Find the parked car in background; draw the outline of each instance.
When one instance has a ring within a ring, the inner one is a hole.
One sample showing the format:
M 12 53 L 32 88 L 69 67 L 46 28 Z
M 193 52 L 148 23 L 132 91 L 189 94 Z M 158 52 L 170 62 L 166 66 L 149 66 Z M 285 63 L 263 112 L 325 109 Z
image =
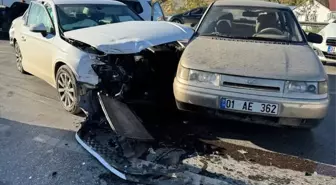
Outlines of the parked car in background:
M 282 125 L 304 128 L 312 128 L 318 125 L 328 112 L 329 101 L 328 88 L 328 77 L 322 64 L 308 42 L 321 43 L 323 38 L 318 34 L 310 33 L 306 37 L 290 7 L 276 3 L 251 0 L 218 0 L 213 3 L 196 29 L 193 37 L 182 54 L 174 83 L 174 94 L 179 110 L 210 113 L 217 116 L 235 120 L 281 126 Z
M 27 9 L 29 5 L 25 3 L 19 2 L 15 2 L 9 7 L 0 7 L 0 22 L 1 26 L 0 31 L 7 33 L 9 31 L 12 21 L 18 17 L 22 16 Z
M 182 14 L 178 14 L 172 15 L 169 19 L 169 21 L 182 24 L 197 24 L 200 20 L 202 16 L 206 10 L 207 7 L 199 7 L 194 9 L 193 9 L 186 12 L 180 13 Z
M 157 6 L 160 4 L 154 4 L 154 6 L 152 7 L 152 5 L 151 0 L 116 0 L 125 4 L 135 12 L 146 21 L 151 21 L 152 19 L 152 14 L 151 16 L 152 8 L 155 10 L 154 11 L 153 20 L 156 21 L 165 20 L 164 14 L 161 8 L 161 6 Z
M 127 82 L 136 84 L 142 92 L 141 95 L 150 94 L 141 84 L 147 84 L 153 77 L 144 78 L 148 73 L 164 74 L 170 69 L 175 70 L 170 73 L 171 81 L 166 87 L 171 88 L 172 80 L 177 68 L 178 58 L 173 62 L 170 57 L 177 57 L 177 50 L 182 47 L 177 41 L 190 38 L 193 33 L 192 29 L 186 26 L 174 24 L 164 21 L 145 21 L 123 3 L 117 1 L 107 0 L 38 0 L 31 2 L 28 10 L 23 16 L 16 19 L 13 25 L 14 32 L 12 42 L 15 49 L 17 68 L 19 72 L 23 73 L 27 72 L 40 78 L 56 88 L 64 109 L 73 114 L 80 112 L 80 96 L 98 87 L 123 93 L 125 86 L 119 86 Z M 162 73 L 152 71 L 158 66 L 163 68 Z M 159 66 L 161 59 L 169 60 Z
M 324 63 L 332 63 L 336 64 L 336 20 L 332 20 L 329 24 L 320 31 L 319 34 L 323 36 L 323 42 L 319 44 L 313 44 L 313 48 L 316 52 L 320 60 Z

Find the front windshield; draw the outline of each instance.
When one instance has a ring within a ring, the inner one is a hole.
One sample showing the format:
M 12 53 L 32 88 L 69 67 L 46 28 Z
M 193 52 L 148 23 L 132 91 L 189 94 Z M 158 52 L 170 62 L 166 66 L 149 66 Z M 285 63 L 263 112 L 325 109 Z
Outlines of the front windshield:
M 60 26 L 63 31 L 68 31 L 83 28 L 106 24 L 110 24 L 115 23 L 128 21 L 141 20 L 141 18 L 126 6 L 122 5 L 117 5 L 95 4 L 63 4 L 61 5 L 57 5 L 56 7 Z
M 218 36 L 244 39 L 261 40 L 282 41 L 291 42 L 303 42 L 302 32 L 300 32 L 300 28 L 295 21 L 295 17 L 289 10 L 269 8 L 251 7 L 247 7 L 213 6 L 209 11 L 202 22 L 198 30 L 198 34 L 202 36 Z

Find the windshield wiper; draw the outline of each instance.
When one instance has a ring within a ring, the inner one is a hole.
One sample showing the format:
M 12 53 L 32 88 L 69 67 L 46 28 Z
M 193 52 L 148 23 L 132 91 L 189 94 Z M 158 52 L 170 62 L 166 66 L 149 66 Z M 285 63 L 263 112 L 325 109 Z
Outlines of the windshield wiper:
M 244 39 L 255 40 L 265 41 L 276 42 L 282 42 L 291 43 L 295 41 L 293 41 L 281 39 L 272 38 L 260 37 L 247 37 Z
M 233 38 L 233 37 L 228 35 L 222 34 L 218 32 L 213 32 L 211 33 L 202 34 L 199 36 L 213 36 L 220 37 L 229 38 Z
M 235 39 L 252 40 L 264 41 L 275 42 L 282 42 L 291 43 L 295 43 L 295 41 L 281 39 L 271 38 L 262 37 L 240 36 L 235 36 L 222 34 L 218 32 L 214 32 L 210 33 L 202 34 L 199 36 L 211 36 L 227 38 Z
M 226 35 L 216 32 L 214 32 L 212 33 L 199 35 L 202 36 L 213 36 L 227 38 L 235 39 L 256 40 L 262 41 L 279 42 L 285 42 L 289 43 L 294 41 L 279 39 L 272 38 L 260 37 L 256 37 L 242 36 L 238 36 Z

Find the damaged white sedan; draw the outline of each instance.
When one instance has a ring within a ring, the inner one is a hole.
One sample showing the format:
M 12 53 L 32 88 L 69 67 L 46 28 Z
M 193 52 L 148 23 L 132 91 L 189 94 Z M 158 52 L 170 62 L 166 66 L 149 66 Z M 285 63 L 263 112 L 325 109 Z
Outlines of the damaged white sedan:
M 132 88 L 139 88 L 139 91 L 135 90 L 131 91 L 144 99 L 148 99 L 151 95 L 146 87 L 146 83 L 151 83 L 149 79 L 156 80 L 152 75 L 161 68 L 173 77 L 176 70 L 179 57 L 183 46 L 176 41 L 189 39 L 193 33 L 192 29 L 166 22 L 156 22 L 144 21 L 124 4 L 117 1 L 107 0 L 97 0 L 93 1 L 85 0 L 40 0 L 31 2 L 28 11 L 12 26 L 15 30 L 13 38 L 13 44 L 15 48 L 17 67 L 21 73 L 28 72 L 44 80 L 51 85 L 56 88 L 63 106 L 67 111 L 75 114 L 80 111 L 80 102 L 84 99 L 80 95 L 87 95 L 91 89 L 108 90 L 110 94 L 123 96 L 129 89 L 127 84 L 132 83 L 137 84 Z M 163 66 L 158 66 L 159 61 Z

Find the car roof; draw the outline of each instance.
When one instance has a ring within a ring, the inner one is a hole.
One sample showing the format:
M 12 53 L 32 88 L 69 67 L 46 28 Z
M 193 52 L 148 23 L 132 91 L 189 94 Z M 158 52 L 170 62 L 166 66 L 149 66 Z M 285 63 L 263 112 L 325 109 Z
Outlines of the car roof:
M 274 8 L 284 8 L 291 9 L 286 5 L 285 5 L 277 3 L 267 1 L 263 0 L 217 0 L 216 2 L 215 0 L 214 6 L 244 6 L 257 7 Z
M 115 0 L 40 0 L 38 1 L 51 2 L 55 4 L 103 4 L 120 5 L 125 5 L 125 4 Z

